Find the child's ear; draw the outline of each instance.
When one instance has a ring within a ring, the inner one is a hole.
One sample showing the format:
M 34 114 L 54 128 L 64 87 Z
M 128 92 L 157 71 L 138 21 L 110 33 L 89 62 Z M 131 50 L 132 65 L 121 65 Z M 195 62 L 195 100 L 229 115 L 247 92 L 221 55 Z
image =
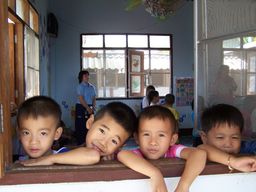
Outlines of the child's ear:
M 86 123 L 86 128 L 89 129 L 90 129 L 94 121 L 94 115 L 93 114 L 91 115 L 90 116 Z
M 63 131 L 63 128 L 62 127 L 58 127 L 55 132 L 54 140 L 58 140 L 61 136 Z
M 204 131 L 200 131 L 200 136 L 203 143 L 203 144 L 207 144 L 207 136 L 205 132 Z
M 176 133 L 175 132 L 172 136 L 170 143 L 170 146 L 174 145 L 177 141 L 178 139 L 178 134 Z

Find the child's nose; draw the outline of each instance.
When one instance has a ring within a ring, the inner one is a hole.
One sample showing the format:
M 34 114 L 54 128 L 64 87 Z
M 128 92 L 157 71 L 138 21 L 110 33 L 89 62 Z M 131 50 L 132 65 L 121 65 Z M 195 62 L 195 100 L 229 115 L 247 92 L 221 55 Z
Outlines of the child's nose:
M 157 142 L 155 138 L 153 137 L 151 137 L 150 144 L 153 145 L 157 145 Z
M 231 147 L 232 145 L 232 139 L 227 138 L 225 141 L 225 145 L 224 143 L 225 147 Z
M 30 139 L 30 143 L 33 144 L 37 143 L 38 142 L 38 138 L 37 137 L 32 135 Z

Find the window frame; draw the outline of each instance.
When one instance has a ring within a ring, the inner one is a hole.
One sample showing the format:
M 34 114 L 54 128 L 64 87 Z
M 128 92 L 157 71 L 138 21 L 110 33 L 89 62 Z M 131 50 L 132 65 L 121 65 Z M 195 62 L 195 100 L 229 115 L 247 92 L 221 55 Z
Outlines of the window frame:
M 142 98 L 144 95 L 144 90 L 141 91 L 142 95 L 135 94 L 131 94 L 131 77 L 133 76 L 133 72 L 130 72 L 129 63 L 129 52 L 132 51 L 148 50 L 150 55 L 150 51 L 158 50 L 159 51 L 165 50 L 170 52 L 170 69 L 169 67 L 170 72 L 166 72 L 156 73 L 151 71 L 154 71 L 150 68 L 149 70 L 144 70 L 139 74 L 144 77 L 142 78 L 147 78 L 146 80 L 147 84 L 145 86 L 143 82 L 144 88 L 149 84 L 151 84 L 152 74 L 170 74 L 170 80 L 169 91 L 170 93 L 173 89 L 173 35 L 171 34 L 163 34 L 143 33 L 84 33 L 80 34 L 80 70 L 83 70 L 83 51 L 86 50 L 103 50 L 103 52 L 107 50 L 125 50 L 125 58 L 126 56 L 125 63 L 125 97 L 107 97 L 103 95 L 103 97 L 97 97 L 102 100 L 117 99 L 135 99 Z M 105 44 L 105 35 L 125 35 L 126 37 L 126 46 L 124 47 L 106 47 Z M 103 46 L 101 47 L 83 47 L 83 36 L 86 35 L 102 35 L 103 37 Z M 168 36 L 170 40 L 170 47 L 168 48 L 150 47 L 150 37 L 153 36 Z M 131 35 L 143 35 L 147 36 L 147 47 L 129 47 L 128 44 L 128 36 Z M 151 55 L 150 57 L 149 55 L 149 60 L 151 59 Z M 162 96 L 164 95 L 159 95 Z

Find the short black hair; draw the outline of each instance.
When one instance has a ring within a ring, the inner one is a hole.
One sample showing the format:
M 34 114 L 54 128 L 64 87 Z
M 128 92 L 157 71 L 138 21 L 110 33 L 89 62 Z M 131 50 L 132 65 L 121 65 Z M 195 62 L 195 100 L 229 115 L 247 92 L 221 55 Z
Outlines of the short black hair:
M 143 109 L 138 118 L 139 120 L 139 124 L 142 120 L 149 119 L 158 118 L 162 120 L 168 120 L 173 127 L 173 131 L 174 133 L 178 133 L 178 125 L 176 120 L 172 112 L 168 109 L 167 108 L 160 105 L 152 105 L 154 106 L 150 106 Z
M 83 79 L 83 75 L 89 75 L 89 71 L 85 70 L 83 70 L 79 72 L 78 77 L 79 83 L 81 83 Z
M 146 88 L 146 94 L 147 96 L 149 92 L 156 89 L 155 88 L 153 85 L 148 85 Z
M 19 106 L 17 116 L 17 123 L 19 128 L 24 117 L 26 119 L 30 117 L 36 119 L 40 116 L 44 117 L 53 116 L 56 120 L 56 128 L 60 127 L 61 125 L 61 109 L 58 103 L 53 99 L 49 97 L 45 96 L 35 96 L 26 100 Z
M 94 121 L 96 121 L 100 119 L 105 115 L 107 114 L 111 116 L 115 121 L 125 129 L 127 133 L 131 136 L 137 127 L 137 119 L 135 114 L 133 110 L 127 105 L 121 102 L 110 102 L 103 107 L 95 114 Z
M 206 133 L 207 133 L 213 128 L 222 124 L 228 123 L 227 124 L 230 126 L 235 126 L 239 127 L 241 133 L 242 133 L 244 125 L 244 119 L 241 112 L 235 107 L 231 105 L 225 104 L 217 104 L 219 105 L 214 105 L 210 107 L 205 109 L 202 114 L 201 118 L 201 122 L 202 130 L 203 131 Z
M 165 97 L 165 103 L 173 105 L 175 101 L 175 96 L 172 94 L 166 94 Z
M 155 90 L 153 90 L 149 92 L 148 97 L 149 104 L 151 104 L 152 100 L 153 102 L 154 97 L 159 97 L 159 92 Z

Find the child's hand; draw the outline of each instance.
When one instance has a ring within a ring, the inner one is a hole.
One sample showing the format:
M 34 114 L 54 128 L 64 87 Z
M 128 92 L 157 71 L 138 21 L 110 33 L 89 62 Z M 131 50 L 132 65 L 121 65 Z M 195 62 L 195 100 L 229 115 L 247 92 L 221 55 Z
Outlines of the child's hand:
M 252 156 L 250 157 L 251 156 L 248 156 L 244 157 L 231 157 L 230 160 L 230 166 L 235 169 L 243 172 L 249 172 L 256 171 L 256 158 Z
M 50 156 L 47 156 L 43 157 L 35 159 L 31 159 L 23 161 L 18 162 L 25 166 L 32 166 L 47 165 L 52 165 L 54 164 L 53 161 L 52 162 Z
M 151 177 L 152 191 L 153 192 L 168 192 L 164 179 L 162 175 L 163 174 L 158 174 L 160 175 L 157 175 L 153 177 Z

